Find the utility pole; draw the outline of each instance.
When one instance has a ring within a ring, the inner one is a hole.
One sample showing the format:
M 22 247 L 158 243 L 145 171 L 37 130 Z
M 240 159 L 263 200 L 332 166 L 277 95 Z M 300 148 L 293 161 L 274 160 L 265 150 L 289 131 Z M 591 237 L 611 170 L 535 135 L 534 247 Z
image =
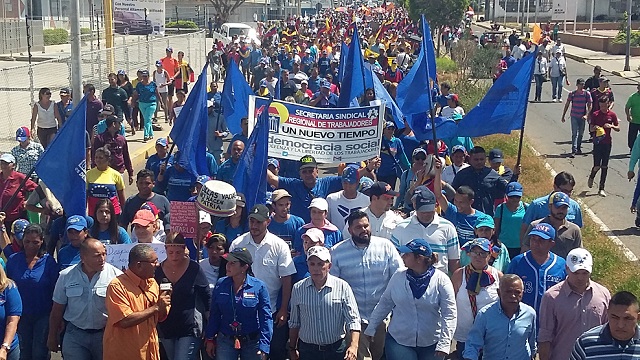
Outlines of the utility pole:
M 631 16 L 632 8 L 632 0 L 627 0 L 628 9 L 627 10 L 627 16 L 626 39 L 626 49 L 625 60 L 624 71 L 630 71 L 630 48 L 631 26 L 631 20 L 632 14 Z
M 76 107 L 80 102 L 83 96 L 82 81 L 81 54 L 80 22 L 80 10 L 79 0 L 70 0 L 71 10 L 71 14 L 70 18 L 71 22 L 71 64 L 72 76 L 71 78 L 72 88 L 73 103 Z

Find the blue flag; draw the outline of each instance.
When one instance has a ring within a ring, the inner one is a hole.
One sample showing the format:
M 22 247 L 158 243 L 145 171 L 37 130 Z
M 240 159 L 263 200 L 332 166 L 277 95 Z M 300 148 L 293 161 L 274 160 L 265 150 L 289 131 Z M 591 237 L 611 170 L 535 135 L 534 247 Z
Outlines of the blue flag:
M 339 65 L 338 78 L 338 82 L 342 83 L 344 77 L 346 62 L 347 56 L 349 49 L 349 48 L 343 41 L 341 44 L 341 53 Z
M 248 116 L 249 95 L 253 95 L 253 91 L 240 71 L 234 60 L 230 58 L 221 96 L 221 103 L 224 115 L 228 128 L 232 134 L 241 133 L 241 119 Z
M 179 164 L 190 173 L 195 176 L 204 175 L 210 175 L 206 155 L 206 142 L 208 122 L 207 95 L 207 72 L 208 64 L 205 64 L 202 71 L 188 97 L 170 133 L 170 136 L 180 151 Z
M 364 65 L 357 27 L 355 27 L 354 31 L 345 62 L 345 68 L 344 77 L 341 86 L 340 95 L 338 101 L 338 107 L 346 108 L 351 106 L 354 100 L 357 105 L 357 98 L 363 94 L 365 89 L 364 76 Z
M 434 45 L 430 27 L 423 14 L 422 16 L 423 26 L 423 38 L 422 44 L 426 49 L 427 58 L 429 75 L 430 80 L 435 84 L 437 75 L 436 68 L 436 61 Z
M 278 77 L 278 79 L 276 83 L 275 91 L 275 95 L 274 93 L 273 96 L 275 99 L 281 100 L 281 85 L 282 78 L 280 77 Z
M 371 75 L 373 82 L 373 86 L 376 98 L 385 102 L 385 106 L 387 110 L 391 112 L 392 115 L 397 128 L 400 129 L 404 128 L 404 115 L 390 95 L 387 91 L 382 83 L 376 75 L 369 71 Z
M 252 209 L 255 204 L 265 204 L 267 187 L 266 174 L 268 162 L 269 108 L 271 104 L 270 98 L 266 105 L 261 106 L 257 111 L 259 112 L 257 122 L 248 140 L 245 145 L 245 149 L 239 161 L 233 180 L 233 184 L 237 191 L 244 194 L 246 199 L 246 209 Z
M 458 136 L 474 137 L 500 133 L 508 134 L 513 130 L 523 129 L 529 95 L 536 57 L 535 51 L 513 65 L 501 76 L 497 80 L 489 90 L 485 96 L 458 124 Z
M 35 165 L 35 171 L 39 177 L 48 187 L 61 204 L 67 216 L 76 215 L 86 215 L 86 139 L 86 95 L 75 108 L 70 116 L 56 135 L 54 139 Z
M 430 77 L 432 73 L 435 73 L 435 66 L 433 71 L 429 69 L 430 62 L 427 50 L 429 48 L 427 36 L 423 36 L 422 42 L 418 59 L 404 79 L 398 84 L 397 91 L 397 102 L 399 107 L 405 115 L 429 112 L 432 108 L 431 88 Z M 423 34 L 431 33 L 430 32 L 423 14 L 422 18 Z M 434 58 L 433 63 L 436 63 Z
M 417 140 L 421 141 L 432 140 L 433 138 L 433 130 L 432 123 L 427 113 L 421 113 L 419 114 L 415 114 L 411 116 L 410 125 Z M 435 117 L 433 122 L 436 128 L 437 136 L 440 139 L 457 137 L 458 126 L 454 120 L 441 117 Z

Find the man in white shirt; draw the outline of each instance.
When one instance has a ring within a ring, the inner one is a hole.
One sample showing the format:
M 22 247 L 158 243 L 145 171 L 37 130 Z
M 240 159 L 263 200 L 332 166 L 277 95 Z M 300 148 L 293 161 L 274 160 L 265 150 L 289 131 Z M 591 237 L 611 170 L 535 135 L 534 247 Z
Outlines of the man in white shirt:
M 562 102 L 563 82 L 567 74 L 565 56 L 564 58 L 563 53 L 560 49 L 556 49 L 554 55 L 549 64 L 549 74 L 551 79 L 552 89 L 552 102 Z M 567 86 L 569 83 L 567 80 Z
M 556 44 L 553 46 L 551 54 L 555 54 L 558 49 L 561 53 L 563 58 L 565 54 L 565 46 L 562 42 L 560 38 L 559 38 L 556 40 Z
M 534 101 L 541 101 L 541 96 L 543 84 L 546 80 L 547 73 L 548 69 L 548 64 L 547 60 L 544 56 L 543 51 L 539 51 L 537 55 L 537 59 L 535 60 L 534 69 L 534 76 L 536 84 L 535 92 Z
M 399 194 L 391 188 L 391 186 L 384 182 L 376 182 L 365 192 L 369 197 L 370 205 L 361 210 L 368 215 L 369 220 L 371 235 L 391 240 L 391 235 L 397 224 L 404 220 L 402 217 L 391 209 L 394 201 L 394 197 Z M 351 236 L 348 229 L 348 224 L 345 224 L 342 233 L 344 239 L 349 239 Z
M 412 200 L 414 204 L 415 213 L 411 216 L 398 224 L 392 235 L 392 242 L 401 245 L 405 245 L 415 238 L 422 238 L 427 240 L 438 257 L 439 262 L 433 265 L 444 272 L 448 270 L 451 274 L 460 267 L 460 246 L 455 227 L 451 222 L 437 215 L 435 210 L 436 202 L 436 196 L 425 186 L 419 186 L 415 190 Z
M 270 357 L 280 359 L 285 359 L 288 353 L 286 346 L 288 339 L 288 306 L 292 289 L 292 275 L 296 272 L 289 247 L 283 240 L 269 232 L 267 228 L 270 222 L 270 211 L 265 205 L 259 204 L 252 208 L 248 216 L 249 220 L 249 232 L 239 236 L 232 242 L 229 251 L 233 251 L 236 248 L 247 248 L 253 259 L 261 259 L 252 263 L 252 269 L 256 277 L 265 283 L 269 293 L 274 322 L 274 330 L 271 342 Z M 281 289 L 281 302 L 278 304 L 278 296 Z
M 370 201 L 367 196 L 357 191 L 359 183 L 358 172 L 354 167 L 347 166 L 342 173 L 342 184 L 343 190 L 329 194 L 326 199 L 329 205 L 328 216 L 328 220 L 339 229 L 344 228 L 348 216 L 353 210 L 365 208 L 369 205 Z
M 355 296 L 362 322 L 362 331 L 366 330 L 369 317 L 382 295 L 392 275 L 399 269 L 403 267 L 403 262 L 397 250 L 389 240 L 371 235 L 368 217 L 364 212 L 356 210 L 350 214 L 347 220 L 351 239 L 340 242 L 331 249 L 331 254 L 333 262 L 329 273 L 346 281 L 351 287 Z M 378 360 L 382 357 L 384 349 L 384 338 L 386 334 L 386 325 L 383 321 L 378 327 L 372 343 L 365 337 L 360 337 L 359 342 L 357 360 L 369 359 Z

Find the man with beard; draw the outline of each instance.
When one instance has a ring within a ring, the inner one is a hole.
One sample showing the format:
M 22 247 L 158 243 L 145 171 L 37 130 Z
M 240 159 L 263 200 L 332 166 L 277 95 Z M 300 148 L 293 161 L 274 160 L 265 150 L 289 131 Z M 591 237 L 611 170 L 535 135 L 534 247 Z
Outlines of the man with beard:
M 546 217 L 532 222 L 527 231 L 528 234 L 538 223 L 546 223 L 552 225 L 555 230 L 555 244 L 550 251 L 565 259 L 571 250 L 582 247 L 582 240 L 580 228 L 576 225 L 566 219 L 569 207 L 569 196 L 562 192 L 555 192 L 550 195 L 548 203 L 550 214 Z M 529 250 L 530 244 L 530 238 L 526 236 L 522 252 Z
M 331 253 L 333 261 L 330 273 L 346 281 L 351 287 L 354 293 L 362 323 L 362 332 L 366 329 L 369 317 L 382 295 L 391 277 L 403 263 L 398 252 L 389 240 L 375 236 L 371 236 L 371 232 L 368 215 L 364 211 L 356 210 L 347 217 L 348 231 L 352 239 L 342 241 L 334 246 Z M 366 337 L 360 337 L 359 342 L 357 359 L 361 360 L 365 358 L 369 359 L 378 360 L 382 357 L 384 349 L 384 337 L 386 333 L 386 324 L 384 321 L 376 330 L 376 335 L 371 343 Z

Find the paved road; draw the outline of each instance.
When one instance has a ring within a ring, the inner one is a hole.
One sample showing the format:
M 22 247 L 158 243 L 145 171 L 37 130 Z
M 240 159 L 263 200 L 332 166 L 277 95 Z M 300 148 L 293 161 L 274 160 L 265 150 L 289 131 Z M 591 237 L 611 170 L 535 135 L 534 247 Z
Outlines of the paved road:
M 524 133 L 533 145 L 557 172 L 567 171 L 573 174 L 577 182 L 573 196 L 582 199 L 603 221 L 636 255 L 640 255 L 640 243 L 637 237 L 640 233 L 634 226 L 634 217 L 629 210 L 636 181 L 630 182 L 626 179 L 629 157 L 629 150 L 627 146 L 628 123 L 624 114 L 624 106 L 628 97 L 637 90 L 635 81 L 607 74 L 616 100 L 613 110 L 620 119 L 621 131 L 613 134 L 613 145 L 606 186 L 607 197 L 601 197 L 596 193 L 599 173 L 596 177 L 596 184 L 592 190 L 587 187 L 587 178 L 593 163 L 591 154 L 592 144 L 584 143 L 581 149 L 588 154 L 571 159 L 567 157 L 571 150 L 571 134 L 569 118 L 565 124 L 560 121 L 564 103 L 551 103 L 551 90 L 550 83 L 545 83 L 543 90 L 543 103 L 529 103 Z M 570 89 L 574 89 L 575 80 L 580 77 L 587 79 L 592 73 L 594 67 L 568 59 L 567 68 L 571 84 Z M 534 87 L 532 83 L 530 99 L 533 98 Z M 565 100 L 568 93 L 566 88 L 563 95 Z

